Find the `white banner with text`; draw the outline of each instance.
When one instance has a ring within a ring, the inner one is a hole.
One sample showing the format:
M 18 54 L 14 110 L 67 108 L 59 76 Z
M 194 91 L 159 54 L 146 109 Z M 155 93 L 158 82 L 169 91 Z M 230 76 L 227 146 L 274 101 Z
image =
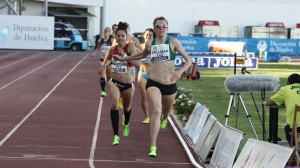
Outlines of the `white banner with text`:
M 0 49 L 23 49 L 46 50 L 53 50 L 54 46 L 54 17 L 36 16 L 27 16 L 5 15 L 0 15 Z

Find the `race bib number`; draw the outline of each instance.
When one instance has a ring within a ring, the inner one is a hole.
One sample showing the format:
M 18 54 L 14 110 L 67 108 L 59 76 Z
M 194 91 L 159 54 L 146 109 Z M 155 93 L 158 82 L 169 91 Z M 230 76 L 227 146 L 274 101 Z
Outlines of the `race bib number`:
M 151 48 L 151 53 L 150 58 L 151 56 L 151 61 L 156 62 L 169 61 L 170 59 L 170 51 L 169 44 L 163 44 L 159 45 L 152 45 Z
M 140 60 L 141 62 L 141 64 L 150 64 L 151 63 L 150 56 L 150 55 L 145 58 Z
M 119 73 L 127 73 L 127 68 L 128 64 L 127 61 L 120 61 L 113 58 L 112 61 L 112 72 Z
M 110 47 L 111 46 L 101 46 L 100 52 L 102 53 L 100 54 L 106 54 L 108 50 Z

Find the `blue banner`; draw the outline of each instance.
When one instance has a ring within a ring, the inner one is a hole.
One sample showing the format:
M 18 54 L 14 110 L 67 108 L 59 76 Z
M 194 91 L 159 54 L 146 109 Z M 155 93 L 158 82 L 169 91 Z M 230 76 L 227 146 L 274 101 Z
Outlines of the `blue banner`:
M 191 55 L 193 55 L 193 53 L 205 52 L 209 52 L 210 43 L 214 41 L 231 42 L 243 42 L 246 44 L 244 48 L 245 51 L 249 52 L 253 52 L 257 55 L 259 55 L 261 51 L 262 52 L 277 52 L 281 55 L 289 55 L 291 56 L 300 54 L 300 40 L 298 39 L 274 39 L 252 38 L 227 38 L 205 37 L 194 37 L 178 36 L 180 37 L 176 37 L 182 44 L 185 50 Z
M 293 39 L 247 39 L 247 43 L 246 47 L 247 51 L 252 52 L 256 52 L 254 53 L 259 54 L 260 51 L 265 52 L 263 51 L 272 52 L 277 52 L 283 55 L 295 55 L 300 54 L 299 44 L 299 40 Z
M 198 64 L 198 68 L 234 68 L 234 56 L 191 56 L 190 57 L 192 61 L 193 62 L 197 62 Z M 257 69 L 258 67 L 258 58 L 248 58 L 245 62 L 244 64 L 236 64 L 236 68 L 240 68 L 245 67 L 251 69 Z M 184 61 L 184 59 L 180 56 L 176 56 L 175 62 L 175 66 L 177 67 L 181 67 L 183 65 Z

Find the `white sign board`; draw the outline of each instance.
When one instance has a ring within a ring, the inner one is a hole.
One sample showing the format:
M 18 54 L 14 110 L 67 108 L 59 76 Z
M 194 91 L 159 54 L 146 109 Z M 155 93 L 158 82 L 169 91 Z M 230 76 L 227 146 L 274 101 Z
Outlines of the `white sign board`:
M 204 126 L 202 131 L 201 132 L 199 137 L 196 143 L 195 144 L 195 148 L 197 152 L 201 153 L 203 151 L 200 151 L 200 149 L 209 133 L 215 121 L 216 123 L 217 119 L 212 115 L 209 115 L 207 120 Z M 202 158 L 201 158 L 202 160 L 204 159 Z
M 198 103 L 197 103 L 193 111 L 191 116 L 190 117 L 189 121 L 186 126 L 185 129 L 186 134 L 193 142 L 194 145 L 197 141 L 209 115 L 210 115 L 210 113 L 207 108 L 203 106 Z
M 205 162 L 213 146 L 217 140 L 217 138 L 222 127 L 222 125 L 217 121 L 212 119 L 212 117 L 210 117 L 207 122 L 207 123 L 203 129 L 202 133 L 201 133 L 199 138 L 195 145 L 195 148 L 196 152 L 200 157 L 203 162 Z M 210 127 L 209 132 L 205 131 Z M 210 126 L 211 122 L 213 125 Z
M 0 49 L 24 49 L 47 50 L 53 50 L 54 46 L 54 17 L 36 16 L 27 16 L 5 15 L 0 15 Z
M 274 168 L 284 168 L 293 151 L 293 149 L 292 148 L 279 145 L 254 139 L 253 138 L 249 138 L 246 143 L 241 152 L 233 167 L 233 168 L 250 167 L 248 168 L 253 167 Z
M 211 160 L 209 164 L 209 168 L 217 168 L 215 167 L 224 168 L 231 168 L 233 164 L 239 145 L 244 133 L 228 126 L 223 126 L 221 129 L 213 154 Z
M 184 128 L 184 130 L 186 133 L 189 128 L 195 117 L 196 113 L 195 111 L 201 106 L 203 106 L 201 104 L 197 102 L 189 118 L 189 119 L 186 124 Z

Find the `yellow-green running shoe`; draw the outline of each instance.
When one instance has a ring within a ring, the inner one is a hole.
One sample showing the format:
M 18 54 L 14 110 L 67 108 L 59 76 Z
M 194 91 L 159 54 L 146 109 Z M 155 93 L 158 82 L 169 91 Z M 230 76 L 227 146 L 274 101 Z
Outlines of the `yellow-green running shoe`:
M 161 123 L 160 128 L 162 128 L 162 129 L 166 128 L 168 122 L 167 119 L 161 119 Z
M 157 149 L 156 146 L 151 146 L 150 149 L 149 157 L 156 157 L 157 153 L 156 152 Z
M 119 100 L 119 108 L 120 110 L 123 109 L 123 101 L 121 97 Z
M 118 135 L 115 135 L 114 138 L 112 146 L 113 144 L 113 146 L 118 145 L 119 145 L 120 141 L 120 139 Z
M 107 95 L 105 91 L 102 91 L 101 93 L 101 97 L 106 97 Z
M 123 127 L 123 136 L 126 137 L 129 135 L 130 129 L 129 124 L 125 125 Z
M 149 124 L 150 120 L 150 117 L 145 117 L 145 118 L 142 123 L 145 124 Z
M 124 125 L 125 119 L 125 115 L 123 113 L 122 118 L 122 123 L 123 127 L 125 124 Z

